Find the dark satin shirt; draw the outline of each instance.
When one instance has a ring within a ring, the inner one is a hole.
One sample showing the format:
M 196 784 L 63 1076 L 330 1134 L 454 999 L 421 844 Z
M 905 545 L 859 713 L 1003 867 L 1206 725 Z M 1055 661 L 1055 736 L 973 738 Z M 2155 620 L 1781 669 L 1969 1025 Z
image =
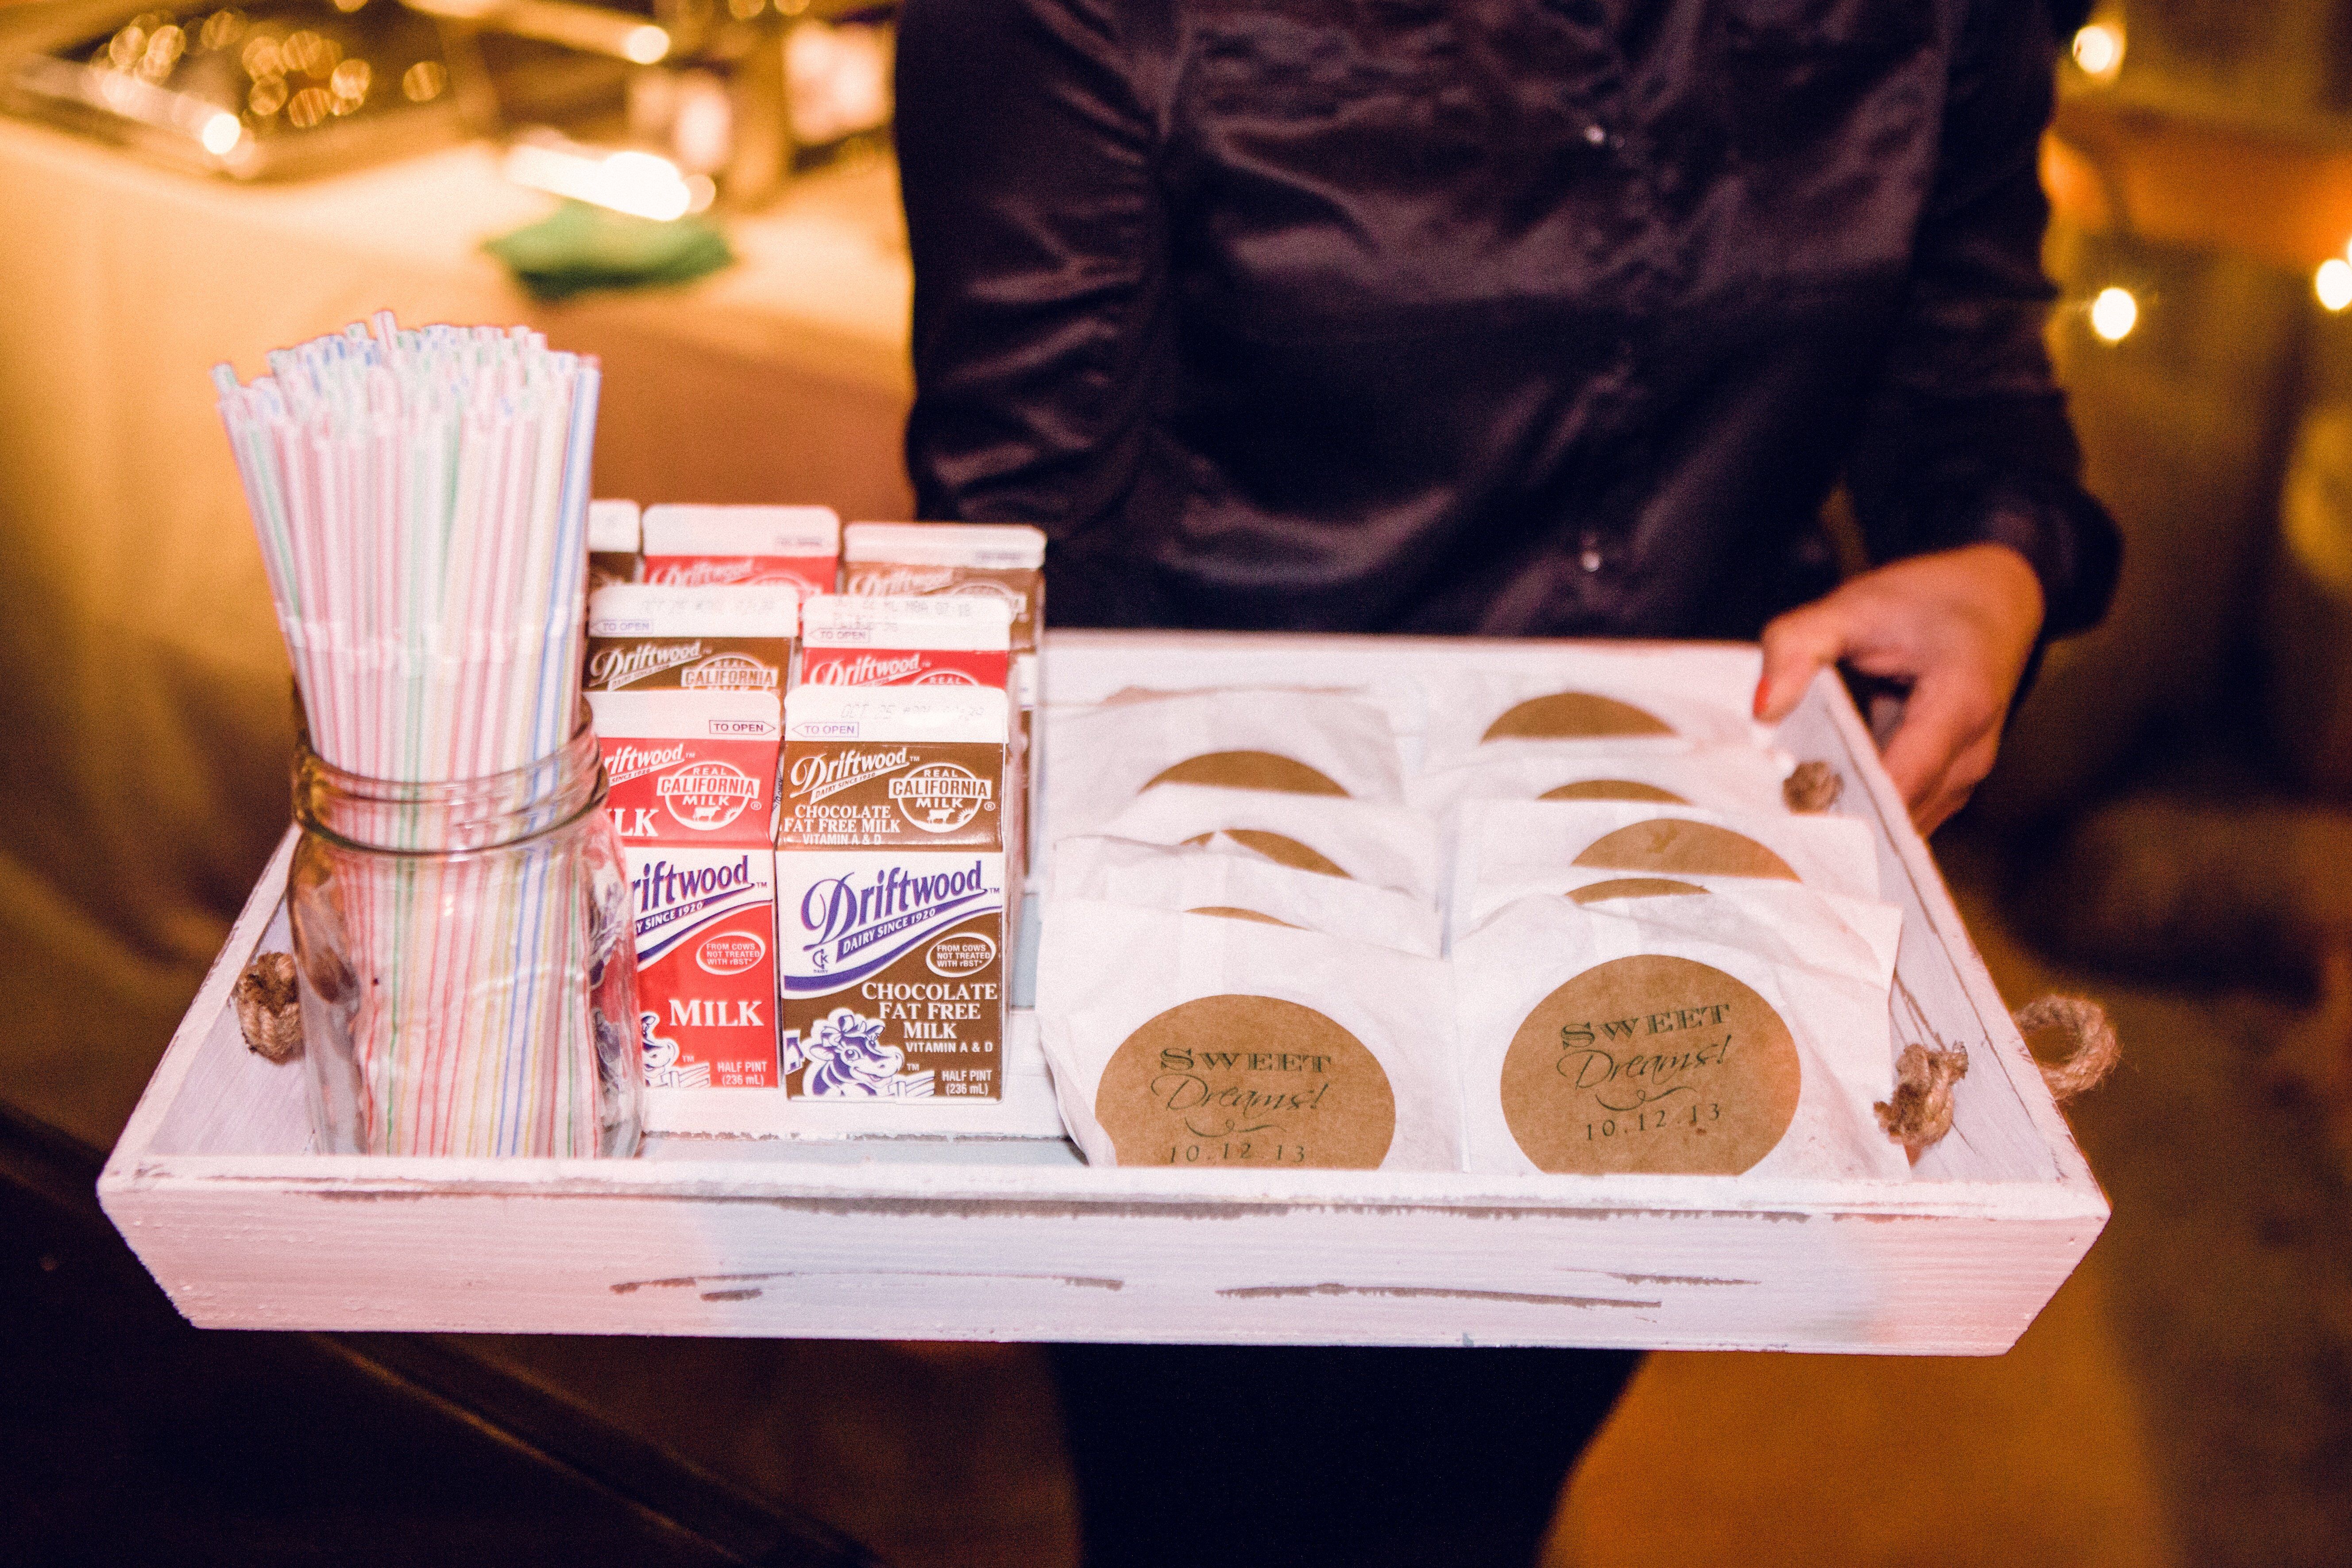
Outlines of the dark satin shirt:
M 1740 636 L 1836 580 L 1819 514 L 1841 479 L 1876 561 L 1987 540 L 2014 545 L 2042 577 L 2053 636 L 2089 625 L 2111 596 L 2119 550 L 2113 522 L 2077 483 L 2078 452 L 2045 354 L 2037 142 L 2052 107 L 2053 43 L 2039 5 L 1948 0 L 906 0 L 901 15 L 898 134 L 916 280 L 908 457 L 922 517 L 1038 522 L 1049 532 L 1049 595 L 1057 623 L 1574 635 Z

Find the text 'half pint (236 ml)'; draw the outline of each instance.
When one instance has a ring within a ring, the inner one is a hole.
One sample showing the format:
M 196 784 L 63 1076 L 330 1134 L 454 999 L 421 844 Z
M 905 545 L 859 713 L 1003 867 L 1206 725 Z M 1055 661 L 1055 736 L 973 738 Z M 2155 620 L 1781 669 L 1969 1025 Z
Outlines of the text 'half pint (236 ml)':
M 1443 962 L 1258 921 L 1053 899 L 1044 908 L 1037 1002 L 1040 1034 L 1066 1126 L 1091 1163 L 1126 1165 L 1459 1170 L 1459 1091 L 1452 1043 L 1452 977 Z
M 590 692 L 589 700 L 611 787 L 606 808 L 620 829 L 625 860 L 635 894 L 641 1036 L 649 1089 L 772 1089 L 779 1083 L 772 948 L 774 927 L 773 785 L 781 737 L 779 698 L 770 690 Z
M 798 624 L 798 591 L 787 584 L 684 587 L 647 584 L 615 584 L 597 591 L 589 602 L 586 681 L 589 691 L 675 691 L 754 690 L 781 695 L 788 685 Z
M 788 698 L 778 845 L 778 945 L 787 1083 L 795 1099 L 887 1100 L 1001 1097 L 1008 910 L 1003 803 L 1008 724 L 1004 692 L 974 686 L 845 687 L 801 685 Z
M 1650 896 L 1585 906 L 1560 898 L 1526 898 L 1454 942 L 1468 1163 L 1472 1171 L 1756 1175 L 1828 1180 L 1906 1180 L 1907 1160 L 1875 1125 L 1871 1106 L 1890 1094 L 1895 1078 L 1886 994 L 1892 947 L 1874 945 L 1822 907 L 1810 925 L 1797 907 L 1780 908 L 1771 920 L 1729 899 L 1701 892 Z
M 682 587 L 726 584 L 789 584 L 805 596 L 833 592 L 838 570 L 840 523 L 830 508 L 809 506 L 698 505 L 664 504 L 646 508 L 643 517 L 644 581 Z

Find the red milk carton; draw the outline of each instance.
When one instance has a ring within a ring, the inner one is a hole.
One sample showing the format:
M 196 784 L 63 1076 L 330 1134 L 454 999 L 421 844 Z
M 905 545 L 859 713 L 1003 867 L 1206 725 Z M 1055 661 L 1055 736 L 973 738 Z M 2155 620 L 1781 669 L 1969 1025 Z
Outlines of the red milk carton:
M 687 586 L 725 584 L 793 583 L 805 596 L 833 592 L 838 567 L 841 523 L 829 508 L 808 506 L 657 505 L 646 509 L 642 519 L 646 582 Z
M 774 929 L 774 856 L 763 847 L 685 848 L 624 847 L 635 896 L 641 1044 L 647 1087 L 654 1089 L 772 1089 L 782 1087 L 777 1059 L 776 987 L 770 945 Z
M 1011 657 L 1011 609 L 995 597 L 903 597 L 826 595 L 803 605 L 801 684 L 814 686 L 961 685 L 1005 689 Z
M 587 693 L 610 785 L 607 805 L 625 844 L 704 847 L 719 846 L 772 847 L 774 788 L 781 741 L 779 697 L 771 690 L 712 690 L 592 691 Z
M 780 700 L 772 690 L 668 690 L 588 693 L 610 785 L 607 808 L 619 828 L 635 897 L 641 1039 L 650 1089 L 779 1088 L 773 967 L 774 859 L 772 845 L 774 783 L 781 744 Z

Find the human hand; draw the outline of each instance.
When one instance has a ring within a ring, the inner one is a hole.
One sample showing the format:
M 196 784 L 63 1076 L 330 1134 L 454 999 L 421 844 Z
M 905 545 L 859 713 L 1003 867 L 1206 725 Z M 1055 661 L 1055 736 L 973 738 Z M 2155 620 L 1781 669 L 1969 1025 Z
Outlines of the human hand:
M 2045 608 L 2039 579 L 2021 555 L 2004 544 L 1983 543 L 1899 561 L 1856 576 L 1830 594 L 1780 616 L 1762 631 L 1763 670 L 1753 706 L 1758 720 L 1774 723 L 1792 710 L 1818 669 L 1843 662 L 1862 674 L 1906 682 L 1909 689 L 1899 725 L 1883 745 L 1883 760 L 1922 835 L 1930 833 L 1962 805 L 1992 765 L 2008 708 L 2038 636 Z

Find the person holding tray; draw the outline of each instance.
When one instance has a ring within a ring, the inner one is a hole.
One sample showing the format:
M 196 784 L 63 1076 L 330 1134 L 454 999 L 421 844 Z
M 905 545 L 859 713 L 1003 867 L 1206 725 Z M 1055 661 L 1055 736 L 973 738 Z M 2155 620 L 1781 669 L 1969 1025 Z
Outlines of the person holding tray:
M 1990 769 L 2004 720 L 2042 647 L 2103 615 L 2119 568 L 2118 532 L 2079 481 L 2079 453 L 2045 354 L 2039 140 L 2052 110 L 2054 30 L 2041 5 L 1980 0 L 906 0 L 900 16 L 898 139 L 916 282 L 908 458 L 921 517 L 1040 524 L 1059 624 L 1570 637 L 1761 637 L 1760 718 L 1785 716 L 1819 668 L 1836 662 L 1908 693 L 1885 759 L 1923 831 L 1945 820 Z M 1056 1347 L 1090 1563 L 1528 1563 L 1567 1471 L 1632 1369 L 1632 1357 L 1595 1352 Z M 1841 485 L 1872 564 L 1843 581 L 1822 510 Z

